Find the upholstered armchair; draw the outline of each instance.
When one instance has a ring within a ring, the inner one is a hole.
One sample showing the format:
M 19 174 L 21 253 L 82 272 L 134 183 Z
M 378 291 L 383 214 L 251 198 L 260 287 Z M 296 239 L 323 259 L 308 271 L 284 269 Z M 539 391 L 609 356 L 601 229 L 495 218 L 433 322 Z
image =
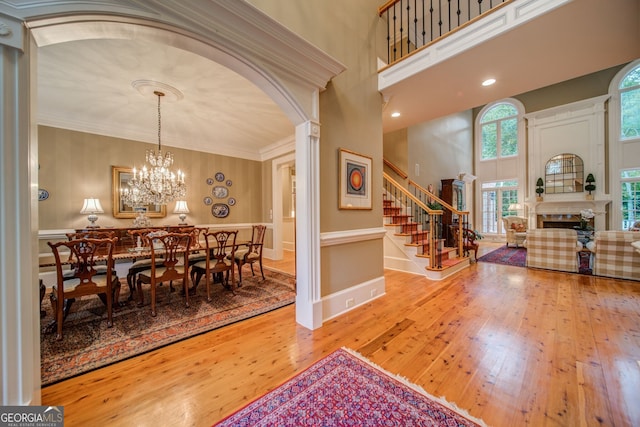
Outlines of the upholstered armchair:
M 572 272 L 578 272 L 579 267 L 577 254 L 582 249 L 582 245 L 578 240 L 576 229 L 565 229 L 543 228 L 528 231 L 525 245 L 527 249 L 526 265 L 529 267 Z
M 506 245 L 509 246 L 509 244 L 515 245 L 517 247 L 522 246 L 524 242 L 527 237 L 527 219 L 523 217 L 515 216 L 508 216 L 502 218 L 505 230 L 506 236 Z
M 594 264 L 593 275 L 635 280 L 640 280 L 640 254 L 631 243 L 640 242 L 640 231 L 606 231 L 602 230 L 595 233 L 594 245 L 591 249 L 594 254 Z

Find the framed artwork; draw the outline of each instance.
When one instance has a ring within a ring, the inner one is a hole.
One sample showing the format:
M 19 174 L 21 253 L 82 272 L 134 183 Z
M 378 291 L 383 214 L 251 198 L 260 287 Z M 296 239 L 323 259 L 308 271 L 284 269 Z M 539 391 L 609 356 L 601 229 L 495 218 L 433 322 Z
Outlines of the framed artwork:
M 133 178 L 133 169 L 128 167 L 112 166 L 112 194 L 113 216 L 116 218 L 136 218 L 138 211 L 132 207 L 124 204 L 120 197 L 121 194 L 128 185 L 129 180 Z M 146 216 L 153 218 L 161 218 L 166 216 L 166 205 L 147 205 L 147 206 L 137 208 L 143 208 L 147 211 Z
M 372 209 L 371 186 L 371 169 L 372 161 L 371 157 L 366 156 L 344 149 L 339 149 L 339 209 Z

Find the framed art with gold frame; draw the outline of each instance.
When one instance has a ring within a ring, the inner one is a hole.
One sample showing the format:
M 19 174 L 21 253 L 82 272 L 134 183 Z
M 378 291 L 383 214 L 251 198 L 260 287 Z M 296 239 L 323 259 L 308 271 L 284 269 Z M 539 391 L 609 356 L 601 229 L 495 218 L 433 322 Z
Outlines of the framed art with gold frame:
M 361 210 L 372 209 L 371 182 L 371 172 L 372 158 L 352 151 L 340 148 L 339 151 L 339 209 L 346 209 Z
M 133 169 L 128 167 L 112 166 L 112 196 L 113 216 L 116 218 L 135 218 L 139 213 L 132 207 L 125 205 L 121 200 L 120 196 L 124 188 L 126 188 L 129 180 L 133 177 Z M 161 218 L 166 216 L 166 205 L 146 205 L 146 216 L 153 218 Z

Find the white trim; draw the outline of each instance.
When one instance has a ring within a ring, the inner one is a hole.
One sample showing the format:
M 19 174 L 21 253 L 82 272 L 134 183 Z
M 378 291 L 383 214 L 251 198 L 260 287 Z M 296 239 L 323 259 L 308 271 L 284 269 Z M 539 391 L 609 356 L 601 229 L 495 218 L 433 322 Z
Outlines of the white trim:
M 283 216 L 282 207 L 283 203 L 282 194 L 282 168 L 288 165 L 295 164 L 295 152 L 290 154 L 277 158 L 272 161 L 272 209 L 273 239 L 273 248 L 272 259 L 282 259 L 283 255 L 282 253 L 283 247 L 282 241 L 283 227 Z
M 323 247 L 353 243 L 371 240 L 382 239 L 386 233 L 386 229 L 382 226 L 377 228 L 361 229 L 321 233 L 320 237 L 321 247 Z
M 385 278 L 382 276 L 332 294 L 322 298 L 322 310 L 324 317 L 324 322 L 345 313 L 384 295 L 386 293 L 385 286 Z

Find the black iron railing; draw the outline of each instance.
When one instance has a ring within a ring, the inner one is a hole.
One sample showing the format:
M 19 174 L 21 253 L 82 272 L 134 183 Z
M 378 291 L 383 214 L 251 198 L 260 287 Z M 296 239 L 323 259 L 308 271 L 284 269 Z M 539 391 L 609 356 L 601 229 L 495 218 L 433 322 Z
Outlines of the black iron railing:
M 386 39 L 388 48 L 387 64 L 391 64 L 466 25 L 474 21 L 498 8 L 515 0 L 390 0 L 378 9 L 379 16 L 386 21 L 387 31 Z

